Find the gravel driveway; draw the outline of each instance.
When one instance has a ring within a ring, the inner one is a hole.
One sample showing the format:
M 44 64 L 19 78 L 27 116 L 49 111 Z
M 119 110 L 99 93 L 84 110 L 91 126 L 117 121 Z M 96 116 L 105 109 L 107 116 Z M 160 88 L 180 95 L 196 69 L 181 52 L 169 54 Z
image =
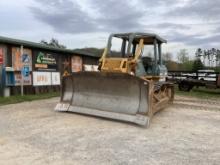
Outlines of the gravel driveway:
M 0 165 L 16 164 L 20 165 L 67 164 L 83 164 L 87 165 L 106 164 L 119 164 L 123 165 L 146 164 L 154 165 L 161 164 L 197 164 L 202 165 L 213 164 L 220 165 L 220 100 L 206 100 L 194 99 L 187 97 L 176 97 L 174 105 L 156 114 L 153 119 L 150 128 L 146 129 L 135 125 L 98 118 L 69 113 L 54 112 L 53 109 L 59 99 L 55 98 L 44 100 L 9 105 L 0 107 Z

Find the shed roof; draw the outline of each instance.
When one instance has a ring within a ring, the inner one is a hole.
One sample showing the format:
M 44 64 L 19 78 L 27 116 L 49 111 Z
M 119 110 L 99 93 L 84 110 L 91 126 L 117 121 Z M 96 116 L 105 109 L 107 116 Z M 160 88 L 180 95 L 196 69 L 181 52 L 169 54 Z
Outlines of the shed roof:
M 79 50 L 75 50 L 60 48 L 58 48 L 46 45 L 39 43 L 17 39 L 10 38 L 6 37 L 0 36 L 0 43 L 6 44 L 19 45 L 17 46 L 23 45 L 25 47 L 35 48 L 42 49 L 50 51 L 60 52 L 63 53 L 76 54 L 80 55 L 93 57 L 98 58 L 100 57 L 96 55 L 89 52 Z

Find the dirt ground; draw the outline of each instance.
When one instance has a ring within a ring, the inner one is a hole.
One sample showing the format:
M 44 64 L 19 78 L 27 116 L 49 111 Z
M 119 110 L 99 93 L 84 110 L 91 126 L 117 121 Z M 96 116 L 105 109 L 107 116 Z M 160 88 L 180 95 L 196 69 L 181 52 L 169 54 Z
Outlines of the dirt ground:
M 4 106 L 0 106 L 0 165 L 16 164 L 20 165 L 65 164 L 81 164 L 90 165 L 103 164 L 118 164 L 122 165 L 147 164 L 153 165 L 164 164 L 169 164 L 173 165 L 178 164 L 220 165 L 220 100 L 207 100 L 193 99 L 189 97 L 183 97 L 177 96 L 174 105 L 156 114 L 153 119 L 150 128 L 147 129 L 131 124 L 80 115 L 72 113 L 68 113 L 54 112 L 53 110 L 59 98 L 36 101 Z

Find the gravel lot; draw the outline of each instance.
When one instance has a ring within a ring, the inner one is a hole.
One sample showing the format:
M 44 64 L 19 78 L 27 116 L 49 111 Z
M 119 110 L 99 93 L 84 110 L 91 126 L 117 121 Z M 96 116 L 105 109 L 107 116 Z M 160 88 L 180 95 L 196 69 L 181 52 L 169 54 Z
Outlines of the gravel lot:
M 59 99 L 55 98 L 46 100 L 36 101 L 4 106 L 0 106 L 0 165 L 16 164 L 20 165 L 51 164 L 83 164 L 87 165 L 104 164 L 119 164 L 123 165 L 132 164 L 148 164 L 152 165 L 163 164 L 198 164 L 202 165 L 213 164 L 220 165 L 220 100 L 207 100 L 193 99 L 189 97 L 181 97 L 177 96 L 174 105 L 156 114 L 153 119 L 150 128 L 142 128 L 135 125 L 92 117 L 85 116 L 72 113 L 68 113 L 54 112 L 53 109 Z

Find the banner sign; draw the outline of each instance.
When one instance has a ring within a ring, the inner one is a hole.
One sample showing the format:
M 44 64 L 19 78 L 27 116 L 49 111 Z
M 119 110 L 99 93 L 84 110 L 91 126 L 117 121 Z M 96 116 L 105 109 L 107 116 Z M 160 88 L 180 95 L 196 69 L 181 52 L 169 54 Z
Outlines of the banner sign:
M 35 68 L 39 70 L 57 70 L 57 62 L 56 55 L 48 53 L 40 52 L 36 52 L 35 57 L 36 55 L 35 60 Z
M 60 85 L 60 73 L 58 72 L 33 72 L 33 86 L 45 86 L 56 85 Z
M 79 56 L 72 56 L 71 60 L 71 64 L 72 72 L 78 72 L 82 71 L 82 58 Z
M 33 86 L 46 86 L 51 85 L 51 72 L 33 72 Z
M 4 49 L 0 48 L 0 65 L 3 65 L 3 61 L 4 63 L 3 58 L 3 50 Z
M 58 72 L 52 72 L 52 85 L 60 85 L 61 84 L 60 79 L 60 73 Z
M 15 84 L 13 85 L 18 86 L 22 85 L 21 84 L 21 82 L 22 76 L 21 78 L 21 73 L 14 72 L 14 78 Z M 28 76 L 23 76 L 23 85 L 26 85 L 24 86 L 28 85 L 32 85 L 32 80 L 31 82 L 32 78 L 30 73 Z
M 21 71 L 23 66 L 25 66 L 29 67 L 30 71 L 32 70 L 32 51 L 29 49 L 23 49 L 23 53 L 21 56 L 21 53 L 20 48 L 16 47 L 13 47 L 12 50 L 12 67 L 13 67 L 15 71 Z

